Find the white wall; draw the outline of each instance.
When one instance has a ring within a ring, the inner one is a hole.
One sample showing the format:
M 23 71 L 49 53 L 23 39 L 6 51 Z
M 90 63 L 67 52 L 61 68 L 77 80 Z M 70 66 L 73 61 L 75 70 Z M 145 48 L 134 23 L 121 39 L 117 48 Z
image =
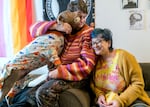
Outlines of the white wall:
M 107 28 L 109 28 L 113 33 L 113 37 L 114 47 L 117 48 L 122 48 L 130 52 L 136 57 L 139 62 L 150 62 L 150 0 L 139 0 L 139 8 L 137 9 L 122 9 L 122 0 L 95 0 L 95 21 L 96 27 Z M 145 28 L 142 30 L 130 30 L 129 27 L 129 11 L 131 11 L 132 10 L 144 10 L 145 24 Z M 42 2 L 41 2 L 38 0 L 34 0 L 35 4 L 35 14 L 36 20 L 43 20 L 42 13 Z
M 139 8 L 134 10 L 143 10 L 146 12 L 144 13 L 145 19 L 145 28 L 142 30 L 130 30 L 129 27 L 129 20 L 128 18 L 129 10 L 133 10 L 134 9 L 122 9 L 122 0 L 95 0 L 95 21 L 96 27 L 105 28 L 109 28 L 113 33 L 113 37 L 114 47 L 117 48 L 122 48 L 132 53 L 136 57 L 139 62 L 150 62 L 150 0 L 139 0 Z
M 33 9 L 34 17 L 34 21 L 42 21 L 43 19 L 43 14 L 42 16 L 43 12 L 43 9 L 42 0 L 35 0 L 31 1 L 33 2 Z

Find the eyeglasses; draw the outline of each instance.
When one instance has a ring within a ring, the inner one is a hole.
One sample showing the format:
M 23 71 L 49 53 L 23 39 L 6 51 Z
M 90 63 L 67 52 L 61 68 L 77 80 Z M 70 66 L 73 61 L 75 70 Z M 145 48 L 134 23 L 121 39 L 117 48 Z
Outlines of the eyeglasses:
M 97 45 L 103 43 L 103 41 L 106 41 L 103 39 L 99 39 L 95 41 L 92 41 L 92 45 Z

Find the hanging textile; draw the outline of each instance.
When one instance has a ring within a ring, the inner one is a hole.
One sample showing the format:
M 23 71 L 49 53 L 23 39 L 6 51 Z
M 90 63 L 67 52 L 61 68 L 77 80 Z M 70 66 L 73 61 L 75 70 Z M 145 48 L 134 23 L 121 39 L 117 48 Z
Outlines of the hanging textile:
M 31 41 L 32 41 L 32 38 L 29 33 L 29 28 L 30 26 L 33 22 L 33 14 L 32 10 L 33 6 L 33 0 L 0 0 L 0 24 L 0 57 L 5 57 L 12 56 L 15 54 L 26 45 Z
M 3 58 L 6 54 L 5 45 L 4 33 L 3 22 L 3 17 L 0 17 L 0 24 L 1 22 L 0 27 L 0 54 Z M 3 16 L 3 0 L 1 0 L 0 3 L 0 16 Z

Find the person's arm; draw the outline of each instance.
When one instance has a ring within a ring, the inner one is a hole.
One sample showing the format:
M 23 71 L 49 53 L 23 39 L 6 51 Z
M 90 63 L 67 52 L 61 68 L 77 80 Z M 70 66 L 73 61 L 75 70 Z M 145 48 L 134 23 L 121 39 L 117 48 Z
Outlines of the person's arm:
M 35 38 L 44 34 L 45 34 L 49 31 L 56 30 L 61 32 L 65 32 L 66 34 L 70 34 L 72 30 L 71 26 L 67 23 L 57 24 L 57 22 L 55 21 L 40 21 L 38 22 L 37 22 L 32 25 L 31 26 L 29 32 L 30 30 L 30 35 L 34 38 Z
M 94 102 L 100 106 L 106 106 L 107 103 L 106 102 L 105 93 L 101 90 L 95 86 L 94 82 L 98 82 L 100 81 L 95 81 L 91 80 L 90 86 L 93 92 L 95 93 L 96 97 L 95 101 L 97 102 Z
M 97 100 L 100 95 L 104 95 L 104 92 L 96 87 L 94 84 L 93 80 L 91 80 L 90 85 L 90 86 L 92 90 L 96 96 Z M 98 82 L 98 81 L 97 80 L 97 82 Z
M 84 34 L 83 33 L 83 38 L 81 42 L 82 42 L 82 47 L 80 48 L 82 48 L 80 53 L 80 57 L 77 59 L 72 63 L 64 65 L 60 65 L 56 70 L 52 71 L 50 71 L 49 76 L 51 78 L 57 78 L 69 80 L 78 81 L 88 77 L 95 64 L 95 55 L 93 50 L 91 46 L 91 39 L 90 35 L 93 28 L 91 29 L 86 30 Z
M 56 25 L 56 21 L 40 21 L 38 22 L 37 22 L 32 25 L 31 24 L 30 31 L 30 35 L 34 38 L 35 38 L 41 35 L 46 34 L 47 31 L 51 29 L 57 29 L 54 27 L 56 27 L 55 23 Z
M 122 73 L 120 74 L 123 76 L 127 86 L 125 90 L 119 95 L 117 99 L 121 103 L 122 107 L 124 107 L 128 106 L 132 103 L 140 96 L 141 96 L 142 93 L 144 89 L 144 82 L 142 72 L 140 66 L 136 60 L 134 56 L 129 53 L 125 51 L 120 57 L 121 58 L 120 61 L 119 65 Z

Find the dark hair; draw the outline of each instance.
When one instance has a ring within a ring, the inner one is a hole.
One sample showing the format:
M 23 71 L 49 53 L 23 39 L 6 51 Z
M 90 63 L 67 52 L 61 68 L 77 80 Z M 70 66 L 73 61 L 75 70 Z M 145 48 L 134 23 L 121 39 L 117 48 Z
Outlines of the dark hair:
M 102 38 L 106 41 L 110 41 L 111 43 L 110 48 L 109 46 L 109 51 L 113 51 L 113 46 L 112 33 L 109 29 L 104 28 L 104 29 L 99 28 L 95 28 L 92 32 L 91 34 L 91 38 L 98 38 L 98 37 Z M 96 72 L 96 66 L 93 70 L 93 71 L 90 76 L 91 76 L 91 80 L 94 81 L 94 77 Z M 102 56 L 100 55 L 98 55 L 97 58 L 98 61 L 99 59 L 100 63 L 101 65 L 103 61 L 104 61 Z M 98 62 L 97 60 L 95 65 L 97 65 L 97 61 Z
M 91 36 L 92 38 L 96 38 L 100 36 L 102 38 L 106 41 L 110 41 L 111 43 L 110 47 L 109 48 L 110 51 L 114 50 L 113 49 L 113 45 L 112 34 L 111 30 L 104 28 L 105 29 L 98 28 L 96 28 L 92 31 Z
M 88 12 L 86 3 L 82 0 L 77 0 L 73 1 L 70 1 L 70 2 L 67 7 L 67 10 L 70 10 L 71 12 L 80 11 L 87 14 Z

